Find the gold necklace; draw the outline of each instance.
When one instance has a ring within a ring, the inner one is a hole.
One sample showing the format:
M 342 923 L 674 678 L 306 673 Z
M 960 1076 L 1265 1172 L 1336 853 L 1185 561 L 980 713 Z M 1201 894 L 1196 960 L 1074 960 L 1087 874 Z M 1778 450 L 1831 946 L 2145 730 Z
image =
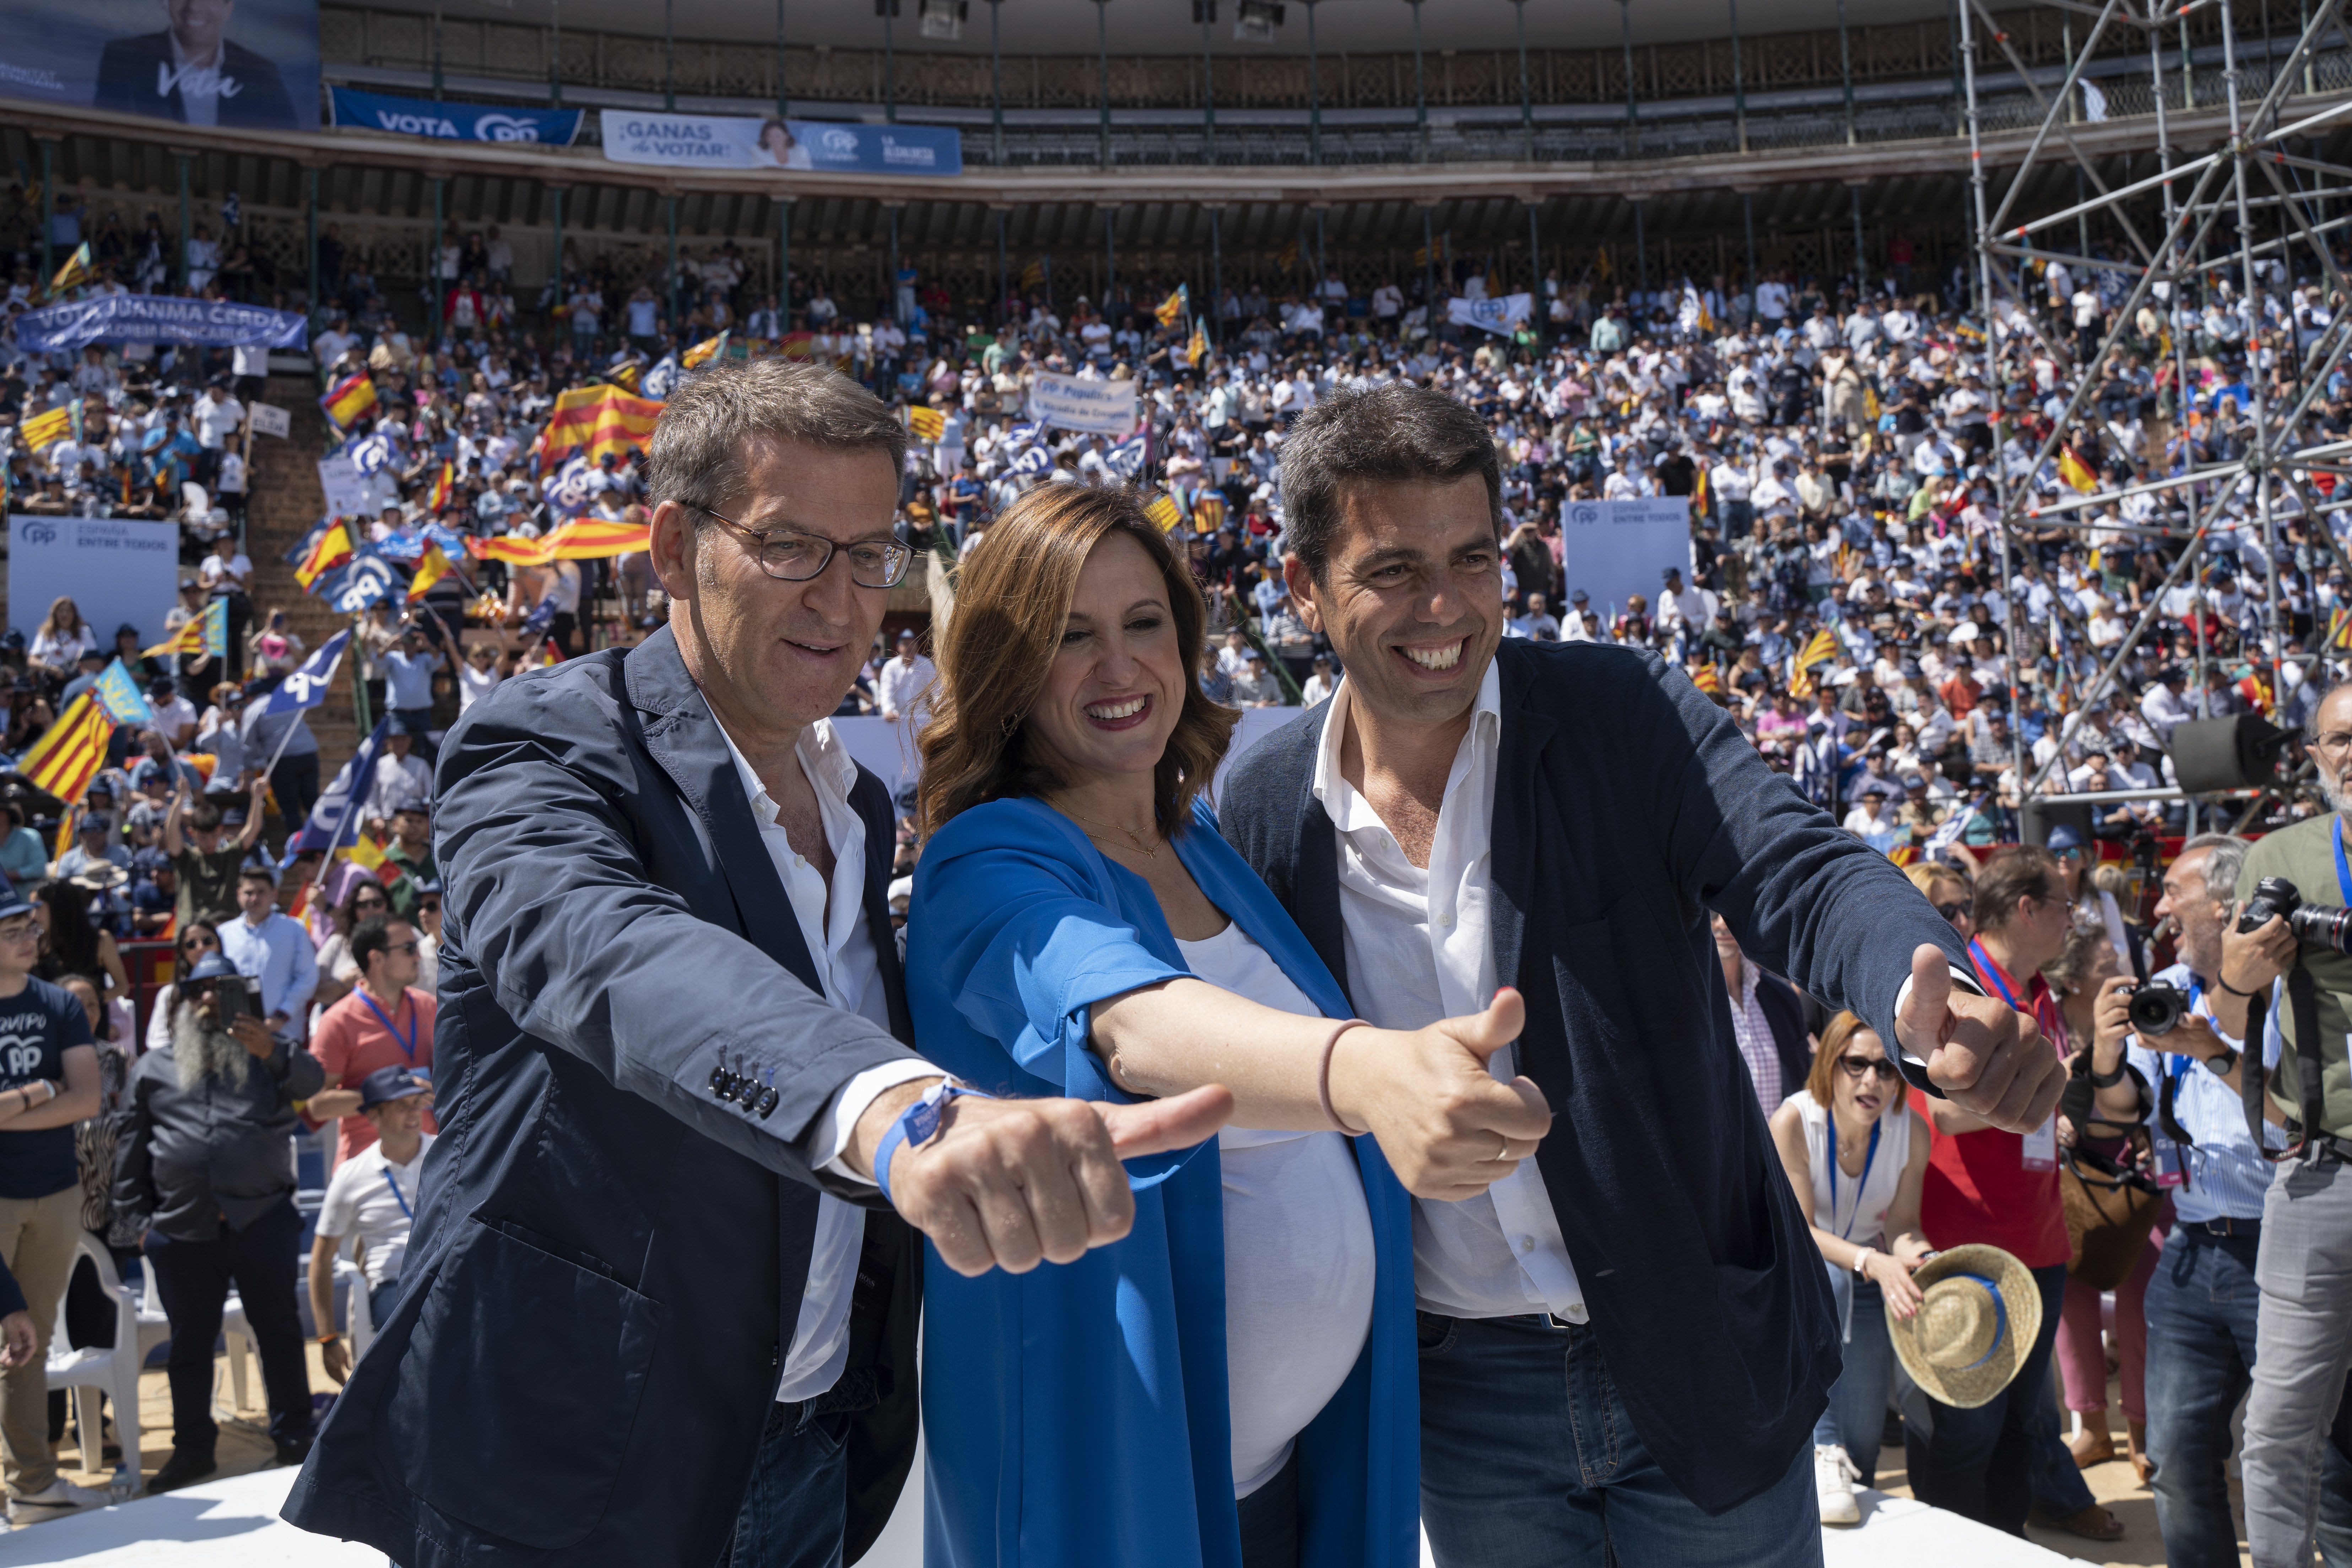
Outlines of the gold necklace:
M 1063 811 L 1085 826 L 1119 832 L 1130 842 L 1135 851 L 1156 862 L 1160 847 L 1156 843 L 1146 843 L 1142 837 L 1132 830 L 1122 826 L 1108 826 L 1083 816 L 1065 807 Z M 1098 834 L 1089 830 L 1087 836 L 1091 838 L 1098 838 Z

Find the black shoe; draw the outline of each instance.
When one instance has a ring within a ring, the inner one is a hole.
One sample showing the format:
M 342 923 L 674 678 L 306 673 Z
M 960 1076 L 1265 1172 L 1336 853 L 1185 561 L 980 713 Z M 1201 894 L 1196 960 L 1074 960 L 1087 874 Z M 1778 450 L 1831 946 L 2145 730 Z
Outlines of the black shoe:
M 278 1442 L 274 1444 L 276 1463 L 298 1468 L 303 1463 L 312 1446 L 313 1438 L 309 1436 L 290 1442 Z
M 161 1493 L 189 1485 L 215 1473 L 217 1467 L 212 1451 L 194 1451 L 175 1447 L 167 1462 L 147 1484 L 149 1493 Z

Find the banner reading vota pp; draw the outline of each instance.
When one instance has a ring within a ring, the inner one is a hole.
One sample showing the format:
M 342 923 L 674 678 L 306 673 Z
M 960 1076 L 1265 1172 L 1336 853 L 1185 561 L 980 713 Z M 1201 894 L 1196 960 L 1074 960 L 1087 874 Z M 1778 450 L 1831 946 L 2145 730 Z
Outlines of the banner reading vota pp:
M 0 0 L 0 95 L 225 129 L 316 130 L 319 123 L 318 0 Z
M 439 139 L 494 142 L 527 142 L 553 146 L 570 146 L 575 139 L 583 115 L 580 110 L 545 110 L 516 107 L 424 100 L 369 93 L 340 86 L 331 89 L 335 126 Z
M 600 111 L 604 155 L 612 161 L 628 163 L 723 169 L 762 169 L 950 176 L 961 174 L 961 132 L 948 127 L 869 124 L 746 117 L 719 117 L 608 109 Z

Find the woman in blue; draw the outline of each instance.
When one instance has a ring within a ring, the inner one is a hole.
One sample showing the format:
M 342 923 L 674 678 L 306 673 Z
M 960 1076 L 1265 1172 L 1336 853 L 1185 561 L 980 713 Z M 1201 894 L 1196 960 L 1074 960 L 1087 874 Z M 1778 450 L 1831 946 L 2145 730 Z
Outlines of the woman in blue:
M 1129 1163 L 1137 1213 L 1126 1240 L 1024 1276 L 958 1277 L 932 1254 L 926 1282 L 927 1561 L 935 1568 L 1412 1568 L 1417 1562 L 1418 1423 L 1411 1216 L 1406 1194 L 1462 1198 L 1482 1190 L 1532 1151 L 1549 1120 L 1531 1085 L 1494 1080 L 1486 1058 L 1517 1032 L 1522 1007 L 1507 991 L 1484 1014 L 1405 1033 L 1354 1025 L 1328 971 L 1195 800 L 1223 754 L 1234 719 L 1194 684 L 1206 618 L 1199 592 L 1129 490 L 1043 485 L 1009 510 L 962 569 L 923 742 L 926 843 L 908 917 L 908 996 L 925 1055 L 982 1090 L 1123 1100 L 1223 1083 L 1236 1108 L 1217 1145 Z

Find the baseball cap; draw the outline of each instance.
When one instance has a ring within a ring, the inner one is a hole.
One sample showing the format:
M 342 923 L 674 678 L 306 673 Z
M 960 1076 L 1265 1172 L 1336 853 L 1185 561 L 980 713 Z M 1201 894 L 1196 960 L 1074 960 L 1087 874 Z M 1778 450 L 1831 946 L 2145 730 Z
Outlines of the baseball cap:
M 2083 838 L 2069 826 L 2062 823 L 2055 825 L 2051 828 L 2045 847 L 2053 854 L 2062 854 L 2083 848 Z
M 362 1079 L 360 1087 L 361 1109 L 364 1110 L 394 1100 L 423 1095 L 428 1092 L 428 1085 L 406 1068 L 399 1066 L 388 1066 L 371 1072 Z

